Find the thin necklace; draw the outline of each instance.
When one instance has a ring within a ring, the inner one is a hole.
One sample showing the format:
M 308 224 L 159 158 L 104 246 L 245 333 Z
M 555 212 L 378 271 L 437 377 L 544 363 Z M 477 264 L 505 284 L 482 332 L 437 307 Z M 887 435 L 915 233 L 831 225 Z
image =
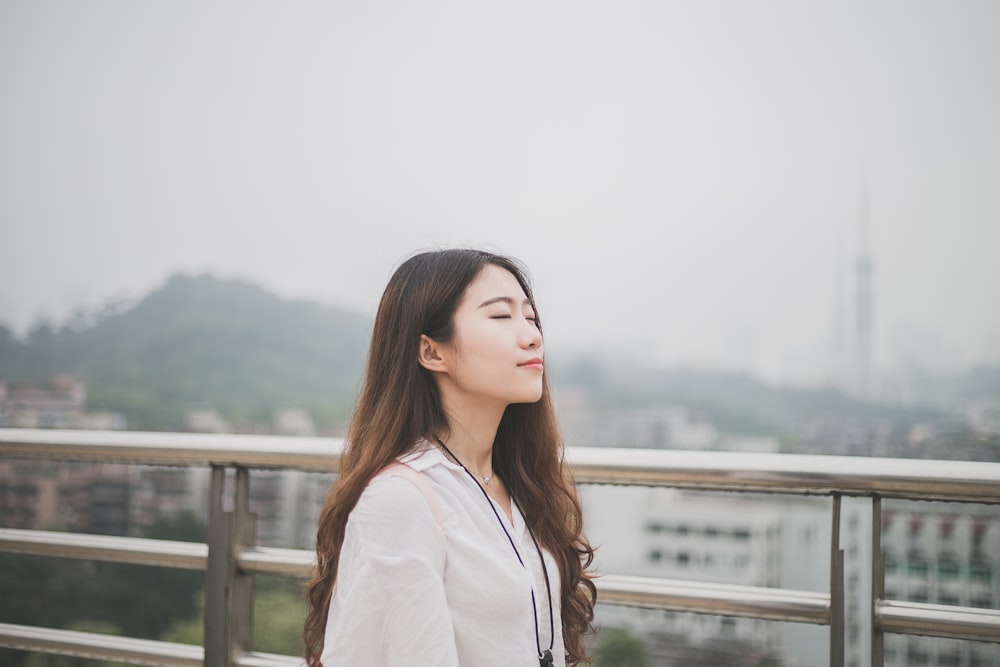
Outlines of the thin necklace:
M 531 590 L 532 608 L 534 620 L 536 646 L 540 667 L 551 667 L 553 663 L 552 649 L 554 645 L 554 620 L 552 608 L 552 599 L 549 579 L 543 554 L 530 526 L 525 521 L 525 526 L 534 545 L 541 564 L 547 592 L 550 627 L 550 643 L 549 648 L 543 651 L 540 644 L 537 607 L 533 584 Z M 434 438 L 440 446 L 466 473 L 474 481 L 488 503 L 510 544 L 522 568 L 527 569 L 523 560 L 493 502 L 483 487 L 479 485 L 475 477 L 444 443 L 438 436 L 434 434 Z M 512 497 L 512 502 L 516 502 Z

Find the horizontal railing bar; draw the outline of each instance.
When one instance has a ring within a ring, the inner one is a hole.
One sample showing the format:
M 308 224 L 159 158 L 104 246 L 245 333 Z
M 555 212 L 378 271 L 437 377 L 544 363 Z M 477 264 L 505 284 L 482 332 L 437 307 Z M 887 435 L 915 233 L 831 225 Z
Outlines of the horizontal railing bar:
M 876 606 L 876 620 L 879 627 L 883 632 L 917 635 L 1000 643 L 1000 610 L 897 601 L 879 600 Z
M 0 552 L 115 562 L 200 570 L 206 569 L 208 549 L 206 544 L 200 543 L 141 538 L 122 537 L 76 533 L 0 528 Z
M 58 629 L 0 623 L 0 646 L 21 650 L 60 654 L 139 665 L 147 665 L 155 667 L 203 667 L 204 649 L 200 646 L 170 642 Z
M 234 660 L 236 667 L 302 667 L 306 664 L 303 658 L 276 654 L 256 652 L 250 652 L 248 653 L 237 653 Z
M 617 575 L 606 575 L 594 580 L 598 587 L 598 602 L 663 610 L 755 618 L 759 619 L 828 625 L 830 621 L 830 596 L 824 593 L 694 581 Z
M 733 585 L 714 582 L 705 582 L 616 575 L 602 575 L 595 580 L 598 590 L 598 599 L 601 603 L 681 611 L 693 611 L 723 615 L 745 616 L 773 620 L 819 624 L 829 624 L 829 596 L 823 593 Z M 237 557 L 238 564 L 244 571 L 302 577 L 312 576 L 315 560 L 312 552 L 303 550 L 256 547 L 241 550 Z
M 704 582 L 609 575 L 596 579 L 602 603 L 753 617 L 809 623 L 828 623 L 829 598 L 825 594 Z M 31 554 L 204 569 L 208 549 L 205 544 L 15 529 L 0 529 L 0 551 Z M 312 576 L 315 560 L 313 552 L 306 550 L 264 547 L 241 549 L 237 556 L 238 566 L 245 571 L 260 574 L 273 574 L 305 578 Z
M 702 490 L 778 493 L 809 495 L 879 496 L 886 498 L 929 500 L 991 504 L 1000 503 L 1000 463 L 838 456 L 636 449 L 618 448 L 576 447 L 568 449 L 567 460 L 572 464 L 577 483 L 615 484 L 649 486 L 664 486 Z
M 153 432 L 27 429 L 0 429 L 0 456 L 17 458 L 122 463 L 192 467 L 207 467 L 213 465 L 271 469 L 289 469 L 318 472 L 335 471 L 342 442 L 340 438 Z
M 663 486 L 704 490 L 783 493 L 801 495 L 839 495 L 1000 504 L 1000 463 L 839 456 L 631 449 L 623 448 L 569 447 L 566 454 L 579 483 Z M 334 472 L 342 445 L 341 439 L 278 436 L 27 429 L 0 429 L 0 457 L 185 466 L 213 465 Z
M 240 550 L 237 554 L 237 565 L 241 570 L 258 574 L 273 574 L 304 578 L 312 577 L 315 564 L 315 552 L 297 549 L 262 547 L 248 547 Z

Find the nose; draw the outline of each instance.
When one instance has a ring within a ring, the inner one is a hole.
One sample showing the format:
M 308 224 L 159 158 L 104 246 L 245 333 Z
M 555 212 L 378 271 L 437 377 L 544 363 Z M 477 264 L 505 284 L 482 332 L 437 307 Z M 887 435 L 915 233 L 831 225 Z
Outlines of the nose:
M 521 345 L 527 349 L 535 349 L 540 347 L 542 343 L 542 336 L 540 331 L 533 322 L 526 320 L 524 322 L 524 330 L 522 334 Z

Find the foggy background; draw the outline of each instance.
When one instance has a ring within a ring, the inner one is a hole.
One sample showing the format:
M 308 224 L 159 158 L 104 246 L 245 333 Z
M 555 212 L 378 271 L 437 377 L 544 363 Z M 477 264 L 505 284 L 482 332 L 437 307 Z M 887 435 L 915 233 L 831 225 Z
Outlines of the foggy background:
M 43 318 L 59 323 L 77 309 L 144 295 L 177 271 L 250 279 L 283 295 L 341 304 L 371 315 L 388 276 L 415 249 L 475 244 L 525 260 L 533 273 L 550 354 L 574 351 L 660 363 L 748 371 L 775 382 L 824 383 L 837 373 L 832 349 L 854 329 L 855 263 L 867 244 L 873 262 L 873 365 L 884 373 L 911 366 L 946 372 L 1000 359 L 1000 5 L 993 2 L 642 2 L 476 3 L 448 2 L 235 3 L 3 2 L 0 10 L 0 320 L 21 333 Z

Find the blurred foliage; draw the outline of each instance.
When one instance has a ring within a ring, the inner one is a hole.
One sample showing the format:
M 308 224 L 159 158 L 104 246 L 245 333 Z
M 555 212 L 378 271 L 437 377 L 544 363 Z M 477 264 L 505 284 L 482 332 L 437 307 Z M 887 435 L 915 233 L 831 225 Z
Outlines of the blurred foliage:
M 257 578 L 255 595 L 254 650 L 279 654 L 301 656 L 304 651 L 302 635 L 307 609 L 302 581 L 285 577 L 259 575 Z
M 651 662 L 644 642 L 625 629 L 610 629 L 601 632 L 601 640 L 594 657 L 593 667 L 649 667 Z
M 251 284 L 203 276 L 175 276 L 134 306 L 116 304 L 91 314 L 80 313 L 59 329 L 43 322 L 31 330 L 24 341 L 17 340 L 6 327 L 0 327 L 0 376 L 11 385 L 45 385 L 60 373 L 78 377 L 88 389 L 88 409 L 123 412 L 130 429 L 183 430 L 187 410 L 200 407 L 214 408 L 235 425 L 270 423 L 275 411 L 288 407 L 306 408 L 319 423 L 342 422 L 355 395 L 365 355 L 370 326 L 366 318 L 349 311 L 306 302 L 283 300 Z
M 307 609 L 301 582 L 285 577 L 258 575 L 255 582 L 254 609 L 254 636 L 253 647 L 255 651 L 297 656 L 301 656 L 304 651 L 302 635 Z M 194 616 L 177 619 L 164 631 L 160 638 L 167 641 L 199 645 L 203 643 L 204 632 L 203 621 L 203 600 Z

